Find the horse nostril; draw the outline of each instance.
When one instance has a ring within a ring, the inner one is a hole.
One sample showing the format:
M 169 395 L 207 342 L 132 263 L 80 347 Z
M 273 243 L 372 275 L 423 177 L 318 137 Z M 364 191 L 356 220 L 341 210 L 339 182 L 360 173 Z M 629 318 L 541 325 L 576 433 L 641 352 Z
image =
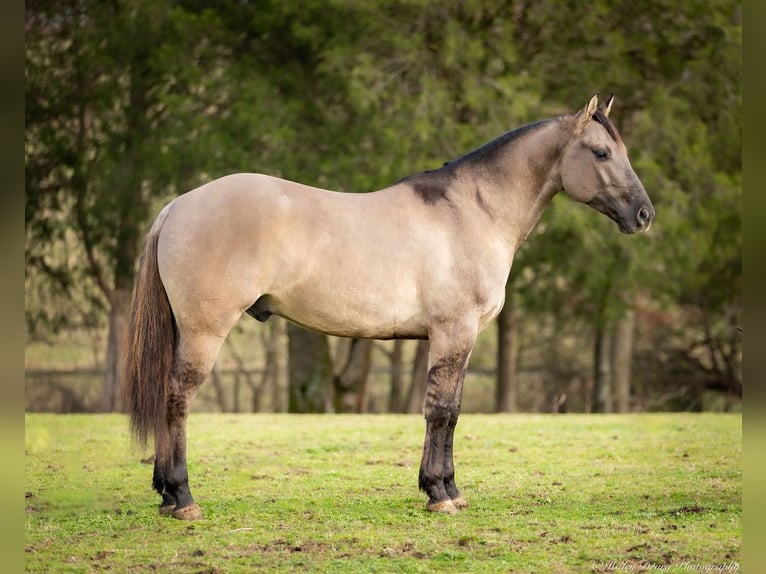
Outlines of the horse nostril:
M 641 207 L 638 212 L 637 217 L 638 222 L 641 227 L 645 226 L 650 220 L 650 215 L 649 211 L 647 207 Z

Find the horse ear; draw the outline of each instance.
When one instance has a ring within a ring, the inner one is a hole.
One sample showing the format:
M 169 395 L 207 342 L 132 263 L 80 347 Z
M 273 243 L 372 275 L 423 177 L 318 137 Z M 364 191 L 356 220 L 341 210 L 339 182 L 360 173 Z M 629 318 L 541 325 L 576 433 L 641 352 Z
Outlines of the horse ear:
M 607 101 L 602 103 L 599 107 L 603 114 L 608 117 L 612 104 L 614 100 L 614 94 L 612 93 Z
M 586 106 L 581 110 L 578 113 L 576 117 L 576 127 L 577 131 L 582 131 L 587 126 L 596 110 L 598 106 L 598 94 L 594 94 L 590 99 Z

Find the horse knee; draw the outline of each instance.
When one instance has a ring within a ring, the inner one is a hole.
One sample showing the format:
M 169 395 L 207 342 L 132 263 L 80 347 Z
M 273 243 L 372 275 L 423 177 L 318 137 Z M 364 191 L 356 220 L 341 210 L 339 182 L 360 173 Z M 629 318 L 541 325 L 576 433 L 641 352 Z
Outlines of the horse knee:
M 425 405 L 424 412 L 425 418 L 427 422 L 436 424 L 441 423 L 448 424 L 452 417 L 452 405 L 443 401 L 431 401 L 427 400 Z

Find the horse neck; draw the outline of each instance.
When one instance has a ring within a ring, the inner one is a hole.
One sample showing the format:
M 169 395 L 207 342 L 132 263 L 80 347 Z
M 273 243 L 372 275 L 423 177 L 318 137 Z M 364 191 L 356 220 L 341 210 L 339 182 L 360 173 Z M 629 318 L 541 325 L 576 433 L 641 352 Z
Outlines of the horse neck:
M 515 248 L 523 242 L 532 230 L 556 193 L 561 190 L 560 160 L 570 132 L 562 119 L 557 119 L 546 123 L 511 141 L 490 158 L 479 158 L 468 165 L 467 180 L 474 189 L 480 189 L 486 209 L 506 232 L 508 242 Z

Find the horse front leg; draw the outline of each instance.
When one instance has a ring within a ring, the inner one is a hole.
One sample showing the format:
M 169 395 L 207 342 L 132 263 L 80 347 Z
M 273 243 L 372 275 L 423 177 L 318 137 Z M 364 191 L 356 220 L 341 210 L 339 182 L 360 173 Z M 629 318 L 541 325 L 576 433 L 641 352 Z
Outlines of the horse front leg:
M 454 434 L 460 412 L 463 387 L 465 377 L 466 369 L 463 369 L 460 378 L 452 409 L 449 424 L 448 422 L 444 451 L 444 483 L 446 492 L 454 505 L 458 510 L 463 509 L 468 507 L 468 503 L 459 490 L 455 481 L 455 472 L 453 458 L 453 450 Z
M 450 513 L 454 513 L 458 510 L 447 494 L 443 479 L 444 471 L 444 453 L 449 413 L 448 409 L 435 398 L 430 398 L 427 392 L 425 409 L 426 427 L 426 432 L 419 474 L 419 486 L 428 496 L 426 507 L 430 511 Z
M 424 412 L 426 423 L 426 432 L 419 476 L 419 487 L 428 495 L 427 510 L 448 513 L 456 513 L 458 508 L 453 499 L 463 506 L 466 506 L 454 482 L 454 467 L 452 459 L 452 450 L 454 430 L 459 412 L 460 394 L 467 364 L 473 345 L 474 339 L 457 346 L 452 338 L 444 341 L 432 336 L 429 354 L 429 367 Z

